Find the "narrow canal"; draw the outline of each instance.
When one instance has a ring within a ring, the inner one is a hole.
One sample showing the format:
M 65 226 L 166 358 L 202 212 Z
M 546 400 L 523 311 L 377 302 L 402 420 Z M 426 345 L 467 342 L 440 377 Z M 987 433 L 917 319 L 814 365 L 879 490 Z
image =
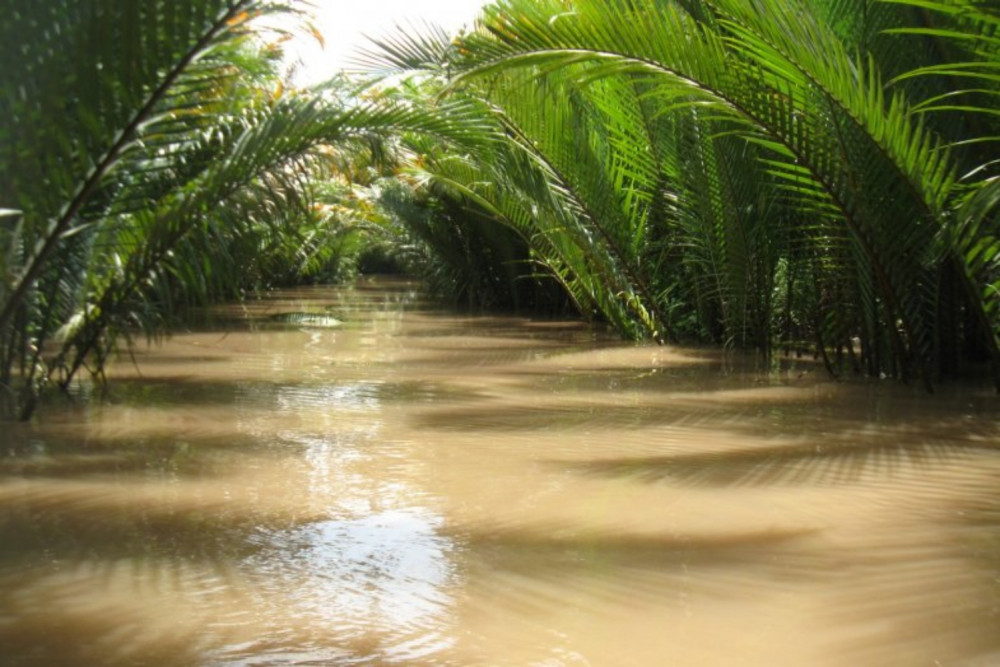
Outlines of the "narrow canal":
M 0 665 L 691 665 L 842 666 L 984 665 L 1000 663 L 1000 400 L 985 387 L 944 388 L 936 397 L 890 382 L 833 382 L 809 359 L 781 361 L 764 368 L 720 352 L 627 344 L 582 323 L 457 314 L 432 308 L 406 283 L 368 282 L 351 289 L 305 289 L 214 311 L 202 326 L 118 361 L 105 400 L 47 406 L 35 424 L 4 426 L 0 438 Z

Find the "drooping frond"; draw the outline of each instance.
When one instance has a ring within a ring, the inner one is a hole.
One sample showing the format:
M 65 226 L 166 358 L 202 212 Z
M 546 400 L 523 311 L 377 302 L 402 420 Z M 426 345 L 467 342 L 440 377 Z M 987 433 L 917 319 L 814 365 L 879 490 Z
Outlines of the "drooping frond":
M 975 159 L 957 138 L 970 136 L 940 115 L 957 92 L 931 77 L 979 72 L 982 96 L 993 52 L 993 11 L 977 3 L 966 12 L 939 1 L 817 0 L 634 2 L 623 0 L 534 1 L 502 0 L 487 6 L 473 30 L 450 41 L 441 35 L 402 35 L 381 40 L 368 58 L 397 73 L 421 73 L 443 78 L 436 94 L 475 97 L 495 106 L 511 124 L 510 138 L 550 172 L 549 184 L 589 233 L 573 241 L 589 258 L 608 257 L 629 288 L 619 293 L 669 321 L 675 312 L 715 336 L 767 348 L 777 326 L 789 336 L 810 330 L 818 349 L 854 352 L 853 338 L 861 339 L 861 362 L 869 372 L 906 375 L 916 369 L 927 383 L 945 367 L 943 328 L 958 310 L 969 313 L 995 362 L 1000 362 L 995 309 L 982 293 L 983 267 L 969 263 L 977 245 L 953 230 L 952 208 L 965 196 L 957 179 Z M 959 52 L 975 53 L 976 67 L 944 61 L 948 39 L 964 42 Z M 963 295 L 952 305 L 943 295 L 943 280 Z M 500 181 L 508 171 L 495 161 L 492 172 Z M 988 137 L 972 132 L 971 146 Z M 952 22 L 929 20 L 937 12 Z

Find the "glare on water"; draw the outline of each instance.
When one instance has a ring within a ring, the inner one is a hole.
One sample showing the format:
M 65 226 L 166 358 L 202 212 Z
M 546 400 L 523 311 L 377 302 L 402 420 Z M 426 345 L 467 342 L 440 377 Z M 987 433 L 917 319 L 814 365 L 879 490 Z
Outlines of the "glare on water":
M 428 307 L 410 284 L 373 282 L 351 289 L 307 289 L 216 311 L 197 327 L 119 361 L 105 399 L 48 407 L 36 424 L 5 426 L 0 437 L 0 665 L 107 664 L 872 665 L 997 664 L 1000 653 L 1000 398 L 976 387 L 945 388 L 934 397 L 890 382 L 833 382 L 808 358 L 767 364 L 712 351 L 624 343 L 583 323 L 453 313 Z

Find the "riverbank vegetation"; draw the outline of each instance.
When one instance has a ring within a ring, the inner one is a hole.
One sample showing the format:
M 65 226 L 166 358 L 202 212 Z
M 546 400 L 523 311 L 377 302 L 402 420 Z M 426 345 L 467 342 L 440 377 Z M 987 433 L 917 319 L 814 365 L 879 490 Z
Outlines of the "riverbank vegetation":
M 1000 183 L 997 179 L 1000 10 L 973 0 L 506 0 L 487 5 L 466 33 L 401 32 L 375 43 L 363 61 L 380 81 L 340 79 L 318 90 L 296 90 L 281 78 L 280 52 L 285 33 L 268 18 L 301 11 L 301 3 L 209 0 L 74 3 L 51 0 L 9 7 L 0 20 L 5 75 L 0 92 L 0 234 L 0 380 L 22 416 L 28 416 L 45 386 L 68 385 L 84 369 L 99 373 L 117 341 L 164 332 L 180 307 L 234 297 L 273 284 L 344 277 L 367 265 L 422 271 L 434 285 L 468 306 L 577 313 L 608 322 L 628 337 L 774 350 L 809 347 L 835 372 L 896 377 L 928 386 L 986 364 L 1000 388 Z

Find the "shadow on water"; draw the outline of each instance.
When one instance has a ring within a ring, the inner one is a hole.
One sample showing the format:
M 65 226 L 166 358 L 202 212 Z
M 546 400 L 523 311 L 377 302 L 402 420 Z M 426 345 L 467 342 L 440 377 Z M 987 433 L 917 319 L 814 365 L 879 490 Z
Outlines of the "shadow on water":
M 137 618 L 131 610 L 102 609 L 80 614 L 62 614 L 60 598 L 46 598 L 47 609 L 14 606 L 10 613 L 17 616 L 18 623 L 9 625 L 0 620 L 0 644 L 4 653 L 0 661 L 5 667 L 31 667 L 39 665 L 161 665 L 200 664 L 207 647 L 211 646 L 211 638 L 200 632 L 193 630 L 183 635 L 145 636 L 141 649 L 137 647 L 134 640 L 137 633 L 144 635 L 145 619 Z
M 429 403 L 441 401 L 465 401 L 484 397 L 484 393 L 419 379 L 389 380 L 383 379 L 324 382 L 231 381 L 211 380 L 188 376 L 172 376 L 158 375 L 154 378 L 122 378 L 112 381 L 107 391 L 107 400 L 110 404 L 146 407 L 191 405 L 196 406 L 235 405 L 244 410 L 280 409 L 282 405 L 291 402 L 304 407 L 324 405 L 339 409 L 372 407 L 387 403 Z
M 783 579 L 789 576 L 789 561 L 800 541 L 817 534 L 817 528 L 779 529 L 746 532 L 730 531 L 723 534 L 651 534 L 639 535 L 626 532 L 596 531 L 567 533 L 564 527 L 552 526 L 548 530 L 537 527 L 515 529 L 507 527 L 458 531 L 454 534 L 463 546 L 475 551 L 481 567 L 525 575 L 525 583 L 546 579 L 563 582 L 576 580 L 579 585 L 588 586 L 605 578 L 598 586 L 607 594 L 613 591 L 619 602 L 626 603 L 647 596 L 656 599 L 669 591 L 668 579 L 690 581 L 690 567 L 725 570 L 736 568 L 762 576 Z M 637 578 L 648 576 L 651 570 L 662 574 L 659 586 L 633 586 Z M 740 596 L 746 592 L 732 589 L 729 583 L 718 582 L 711 587 L 716 593 Z M 504 593 L 498 590 L 495 595 L 503 597 Z
M 983 488 L 973 488 L 963 500 L 955 500 L 916 517 L 903 511 L 889 524 L 831 538 L 831 528 L 774 529 L 742 533 L 737 523 L 718 534 L 692 533 L 636 535 L 624 530 L 578 534 L 559 524 L 529 529 L 479 526 L 455 535 L 472 554 L 467 560 L 470 594 L 476 601 L 475 613 L 493 618 L 522 619 L 509 641 L 545 641 L 533 636 L 558 625 L 551 612 L 555 600 L 565 607 L 587 603 L 558 621 L 573 628 L 584 619 L 598 636 L 625 631 L 607 629 L 609 615 L 636 620 L 640 609 L 658 610 L 663 619 L 650 621 L 650 630 L 674 638 L 665 643 L 716 642 L 726 647 L 725 633 L 739 630 L 726 627 L 727 611 L 740 608 L 739 623 L 761 623 L 757 641 L 773 645 L 783 665 L 791 651 L 781 651 L 804 642 L 821 656 L 824 665 L 996 664 L 1000 645 L 1000 493 L 985 503 Z M 719 614 L 705 635 L 684 636 L 685 619 L 700 610 L 715 608 Z M 715 652 L 719 664 L 743 664 L 731 653 Z M 993 481 L 1000 488 L 1000 467 Z
M 794 484 L 811 485 L 852 484 L 867 479 L 879 478 L 888 479 L 896 472 L 922 468 L 928 471 L 945 464 L 973 464 L 987 456 L 1000 460 L 1000 441 L 984 439 L 980 442 L 957 442 L 952 438 L 936 440 L 917 427 L 869 435 L 862 441 L 839 442 L 829 436 L 815 442 L 756 447 L 744 450 L 600 460 L 573 465 L 562 461 L 551 461 L 552 466 L 596 476 L 630 478 L 645 482 L 667 482 L 705 486 Z M 988 434 L 996 438 L 997 433 L 991 430 Z
M 151 460 L 142 468 L 73 475 L 23 474 L 0 469 L 0 665 L 96 664 L 246 664 L 250 662 L 342 664 L 404 663 L 442 650 L 449 642 L 437 630 L 448 625 L 451 540 L 438 534 L 441 519 L 424 511 L 395 510 L 393 497 L 406 491 L 368 482 L 346 469 L 324 467 L 358 457 L 349 444 L 338 454 L 336 442 L 311 443 L 304 437 L 289 443 L 281 456 L 257 456 L 240 448 L 243 443 L 198 442 L 194 459 L 222 456 L 230 462 L 212 467 L 209 479 L 203 470 L 178 473 Z M 372 495 L 367 506 L 337 506 L 334 500 L 353 500 L 338 484 Z M 102 442 L 111 452 L 155 450 L 147 443 Z M 303 466 L 298 459 L 316 457 L 316 467 Z M 327 491 L 330 498 L 316 498 L 317 491 Z
M 0 645 L 3 649 L 0 665 L 77 665 L 200 664 L 205 651 L 220 640 L 187 609 L 192 605 L 210 605 L 221 589 L 237 589 L 243 585 L 235 563 L 260 551 L 251 538 L 268 523 L 278 530 L 283 522 L 279 517 L 260 515 L 251 508 L 176 501 L 165 488 L 159 494 L 135 493 L 139 482 L 124 486 L 120 479 L 106 476 L 97 480 L 37 478 L 18 483 L 0 482 Z
M 1000 470 L 992 475 L 992 492 L 979 488 L 966 493 L 964 499 L 956 499 L 936 508 L 933 533 L 923 524 L 908 525 L 906 517 L 900 517 L 901 528 L 878 535 L 864 536 L 849 546 L 864 552 L 864 559 L 848 553 L 838 586 L 827 593 L 823 620 L 835 626 L 855 629 L 852 640 L 837 647 L 848 664 L 902 664 L 900 654 L 922 658 L 935 657 L 935 664 L 995 665 L 1000 657 L 1000 493 Z
M 0 552 L 0 562 L 31 561 L 44 554 L 52 558 L 99 558 L 113 561 L 123 558 L 160 558 L 182 562 L 191 559 L 223 562 L 228 558 L 255 550 L 247 540 L 257 529 L 275 529 L 296 523 L 285 517 L 263 511 L 256 507 L 223 502 L 224 489 L 217 498 L 185 496 L 189 490 L 165 488 L 138 490 L 141 483 L 108 478 L 89 481 L 37 478 L 17 485 L 5 484 L 0 491 L 0 541 L 5 545 Z
M 904 451 L 908 447 L 923 448 L 921 441 L 940 441 L 947 449 L 949 441 L 985 446 L 989 441 L 1000 441 L 1000 418 L 992 417 L 996 401 L 995 396 L 972 394 L 952 401 L 903 389 L 809 381 L 803 382 L 772 378 L 769 385 L 754 377 L 718 378 L 705 368 L 686 374 L 694 384 L 699 376 L 706 379 L 697 390 L 687 386 L 678 389 L 669 374 L 658 375 L 656 381 L 664 386 L 658 391 L 648 387 L 637 390 L 628 383 L 635 373 L 607 371 L 598 381 L 591 372 L 579 383 L 574 372 L 543 376 L 541 380 L 514 374 L 506 389 L 512 394 L 520 392 L 534 396 L 529 404 L 505 400 L 486 400 L 426 410 L 417 417 L 420 428 L 452 432 L 522 432 L 559 429 L 614 431 L 640 427 L 670 433 L 672 428 L 726 432 L 767 439 L 802 440 L 791 444 L 808 446 L 822 458 L 827 443 L 834 446 L 828 454 L 849 450 L 853 444 L 860 450 L 881 440 L 899 442 Z M 799 456 L 808 457 L 809 448 L 798 448 Z
M 232 467 L 234 458 L 254 456 L 267 458 L 292 454 L 302 450 L 295 443 L 276 438 L 270 441 L 230 431 L 199 433 L 196 425 L 184 422 L 184 415 L 159 414 L 155 411 L 139 411 L 134 417 L 141 424 L 100 432 L 88 432 L 75 423 L 49 425 L 41 432 L 13 427 L 12 431 L 24 434 L 0 451 L 0 477 L 25 480 L 39 478 L 115 483 L 130 480 L 152 483 L 176 481 L 185 478 L 210 479 L 225 475 Z
M 831 508 L 819 510 L 835 528 L 750 533 L 742 543 L 736 522 L 723 539 L 697 534 L 640 536 L 601 532 L 580 536 L 563 523 L 528 532 L 499 526 L 487 531 L 472 529 L 463 539 L 474 555 L 477 595 L 516 614 L 543 614 L 548 595 L 598 597 L 625 612 L 636 605 L 710 597 L 742 601 L 757 595 L 812 596 L 821 603 L 812 613 L 817 624 L 837 628 L 822 642 L 825 664 L 995 664 L 1000 658 L 1000 427 L 995 398 L 985 390 L 946 389 L 933 398 L 904 387 L 820 382 L 798 376 L 712 376 L 710 368 L 671 368 L 652 373 L 619 367 L 551 371 L 527 366 L 504 374 L 507 391 L 533 396 L 531 403 L 512 404 L 497 394 L 477 402 L 424 409 L 413 416 L 421 432 L 446 434 L 460 442 L 541 435 L 535 459 L 552 475 L 660 486 L 671 491 L 685 487 L 730 495 L 740 489 L 777 498 L 791 487 L 837 491 L 816 505 L 833 507 L 847 499 L 847 508 L 871 515 L 849 530 Z M 660 454 L 615 454 L 629 446 L 632 431 L 643 432 L 646 443 L 661 442 Z M 545 451 L 544 434 L 578 435 L 578 450 Z M 476 613 L 497 620 L 497 612 L 478 609 Z
M 976 390 L 926 399 L 903 387 L 824 382 L 811 362 L 781 361 L 765 369 L 711 352 L 614 344 L 602 333 L 571 323 L 435 313 L 404 283 L 391 290 L 363 285 L 355 291 L 300 290 L 217 311 L 261 333 L 187 338 L 137 356 L 144 377 L 113 379 L 107 405 L 53 411 L 44 424 L 12 427 L 0 446 L 0 665 L 97 664 L 705 664 L 837 665 L 987 664 L 1000 654 L 1000 428 L 994 398 Z M 272 331 L 260 323 L 287 312 L 328 314 L 347 323 L 343 331 Z

